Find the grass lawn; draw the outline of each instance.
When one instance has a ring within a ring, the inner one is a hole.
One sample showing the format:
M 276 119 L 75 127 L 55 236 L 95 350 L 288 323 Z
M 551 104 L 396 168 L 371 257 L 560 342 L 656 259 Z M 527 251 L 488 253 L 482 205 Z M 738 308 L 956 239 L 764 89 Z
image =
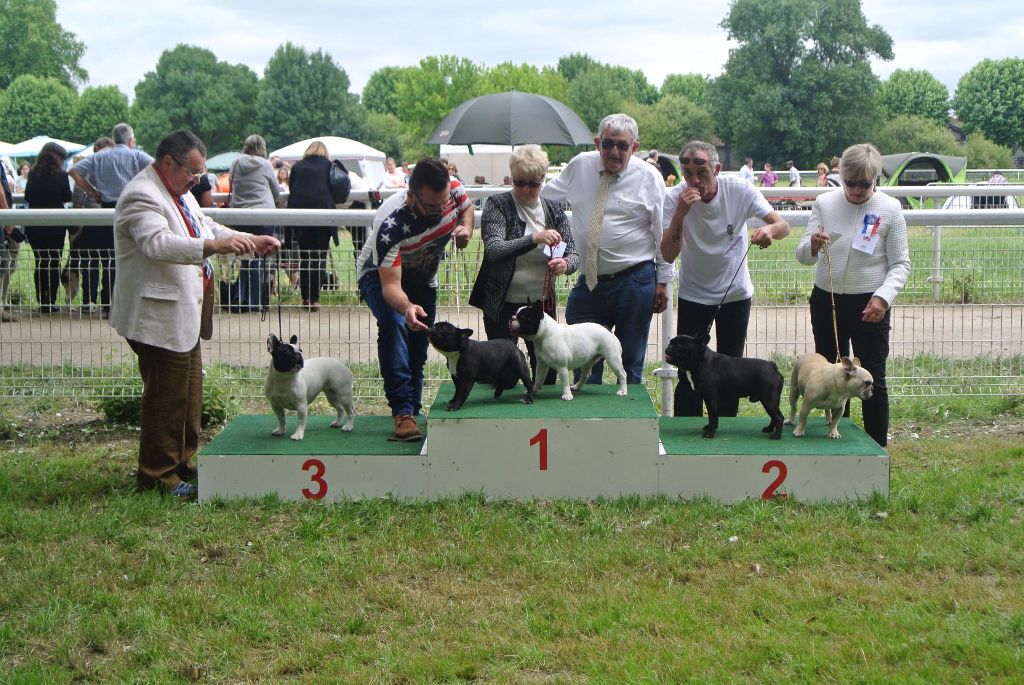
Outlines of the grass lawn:
M 0 666 L 3 682 L 597 683 L 760 682 L 923 683 L 1021 682 L 1024 677 L 1024 429 L 1019 406 L 964 402 L 936 412 L 919 403 L 895 408 L 891 496 L 854 504 L 810 506 L 791 501 L 752 501 L 736 506 L 665 500 L 497 502 L 474 496 L 420 504 L 383 500 L 332 505 L 286 503 L 269 499 L 198 506 L 132 490 L 137 432 L 101 424 L 93 407 L 48 399 L 0 403 Z

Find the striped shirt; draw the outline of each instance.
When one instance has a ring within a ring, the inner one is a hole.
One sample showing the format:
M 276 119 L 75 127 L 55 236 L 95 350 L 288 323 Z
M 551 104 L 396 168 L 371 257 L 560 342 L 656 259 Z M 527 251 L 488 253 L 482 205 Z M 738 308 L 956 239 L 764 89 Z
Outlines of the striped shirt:
M 449 198 L 444 207 L 440 221 L 431 223 L 420 217 L 407 206 L 407 193 L 398 193 L 388 198 L 378 210 L 373 220 L 373 226 L 360 254 L 358 262 L 359 278 L 381 267 L 402 267 L 402 280 L 437 287 L 437 274 L 441 257 L 454 231 L 458 226 L 458 215 L 473 204 L 460 183 L 453 179 L 449 191 Z
M 906 283 L 911 268 L 906 224 L 899 201 L 877 191 L 869 201 L 859 205 L 847 201 L 843 190 L 835 190 L 818 196 L 813 205 L 806 233 L 796 248 L 797 261 L 806 265 L 816 265 L 815 285 L 826 291 L 832 290 L 838 294 L 874 294 L 891 306 L 898 293 Z M 828 260 L 822 250 L 812 257 L 810 244 L 811 234 L 822 229 L 830 238 Z M 879 237 L 871 254 L 852 248 L 854 241 L 864 231 L 877 232 Z
M 155 160 L 143 151 L 119 144 L 111 148 L 105 149 L 86 158 L 75 165 L 75 170 L 89 181 L 101 194 L 102 202 L 109 203 L 116 202 L 124 188 L 139 172 Z

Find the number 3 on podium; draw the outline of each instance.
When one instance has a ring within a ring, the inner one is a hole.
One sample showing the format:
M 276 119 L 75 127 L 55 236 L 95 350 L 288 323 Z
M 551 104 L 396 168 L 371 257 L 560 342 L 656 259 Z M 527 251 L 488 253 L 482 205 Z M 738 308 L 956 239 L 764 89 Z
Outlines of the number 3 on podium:
M 303 471 L 313 471 L 310 475 L 310 481 L 317 484 L 316 491 L 309 488 L 303 488 L 301 491 L 304 497 L 308 499 L 318 500 L 323 498 L 327 494 L 328 488 L 328 484 L 324 478 L 325 472 L 325 464 L 319 459 L 312 458 L 305 461 L 302 466 Z

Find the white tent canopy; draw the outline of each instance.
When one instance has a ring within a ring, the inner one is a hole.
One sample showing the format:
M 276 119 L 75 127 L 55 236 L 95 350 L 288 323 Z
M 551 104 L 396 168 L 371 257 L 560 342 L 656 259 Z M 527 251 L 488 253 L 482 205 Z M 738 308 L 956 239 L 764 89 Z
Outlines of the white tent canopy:
M 320 141 L 326 146 L 329 159 L 342 161 L 350 172 L 354 172 L 367 182 L 368 188 L 377 188 L 383 180 L 385 153 L 355 140 L 334 136 L 322 136 L 297 142 L 269 153 L 270 158 L 276 156 L 285 161 L 293 162 L 301 159 L 308 146 L 315 141 Z M 357 183 L 353 183 L 353 189 L 357 190 Z
M 10 149 L 14 147 L 12 144 L 6 142 L 0 141 L 0 155 L 8 155 Z
M 469 146 L 461 145 L 440 144 L 440 155 L 456 165 L 460 177 L 466 184 L 473 184 L 475 178 L 483 176 L 487 185 L 501 185 L 504 177 L 510 175 L 509 160 L 514 147 L 510 145 L 488 144 L 472 144 L 472 155 Z
M 23 141 L 12 146 L 3 153 L 15 157 L 29 157 L 38 155 L 44 145 L 50 142 L 56 143 L 64 148 L 69 155 L 79 152 L 87 145 L 70 142 L 45 136 L 37 136 L 30 139 Z

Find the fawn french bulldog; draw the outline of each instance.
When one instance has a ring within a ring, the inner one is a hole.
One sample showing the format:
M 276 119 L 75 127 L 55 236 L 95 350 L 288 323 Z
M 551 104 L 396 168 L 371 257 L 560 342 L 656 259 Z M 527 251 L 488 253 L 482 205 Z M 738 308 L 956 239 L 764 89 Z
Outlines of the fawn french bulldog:
M 841 437 L 837 428 L 847 400 L 853 397 L 870 398 L 873 392 L 873 376 L 861 364 L 859 359 L 842 357 L 840 363 L 831 363 L 819 353 L 809 353 L 801 356 L 794 366 L 791 378 L 790 395 L 790 414 L 785 424 L 792 424 L 796 415 L 797 400 L 803 396 L 797 425 L 793 433 L 796 437 L 804 437 L 807 418 L 812 408 L 825 408 L 829 427 L 828 437 L 835 440 Z

